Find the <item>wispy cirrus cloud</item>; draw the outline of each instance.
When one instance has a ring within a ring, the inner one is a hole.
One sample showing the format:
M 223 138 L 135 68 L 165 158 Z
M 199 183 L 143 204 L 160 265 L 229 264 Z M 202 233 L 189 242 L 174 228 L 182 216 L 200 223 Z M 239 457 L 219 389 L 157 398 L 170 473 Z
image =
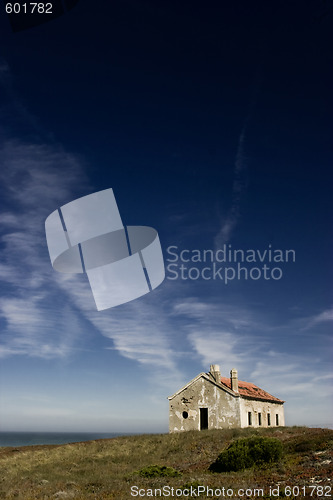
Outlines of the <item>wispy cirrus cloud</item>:
M 0 317 L 3 322 L 1 355 L 5 356 L 17 354 L 47 358 L 67 356 L 80 334 L 80 321 L 76 314 L 57 293 L 56 283 L 51 277 L 44 233 L 44 222 L 47 215 L 65 198 L 70 198 L 74 182 L 82 188 L 86 182 L 83 173 L 75 157 L 64 152 L 59 146 L 27 143 L 16 140 L 5 140 L 0 147 L 0 178 L 2 207 L 0 232 L 1 250 L 0 277 L 1 282 L 0 297 Z M 62 313 L 59 318 L 58 306 Z
M 287 418 L 287 425 L 298 425 L 303 422 L 307 421 L 307 425 L 313 425 L 332 426 L 328 416 L 333 411 L 332 400 L 333 391 L 332 380 L 332 373 L 327 373 L 327 366 L 321 364 L 319 360 L 310 355 L 298 353 L 285 352 L 281 352 L 270 350 L 259 360 L 254 363 L 253 370 L 250 376 L 259 386 L 265 384 L 264 388 L 274 395 L 275 395 L 286 401 L 285 409 Z
M 239 221 L 241 214 L 241 207 L 248 183 L 248 177 L 247 172 L 248 168 L 247 159 L 245 151 L 245 146 L 248 128 L 254 110 L 256 105 L 261 84 L 261 76 L 259 71 L 254 79 L 247 113 L 242 125 L 240 133 L 238 137 L 236 153 L 234 162 L 232 191 L 231 196 L 231 204 L 228 211 L 221 219 L 221 225 L 215 237 L 214 242 L 216 248 L 221 248 L 223 244 L 228 243 L 232 236 L 233 232 Z
M 0 179 L 3 210 L 0 214 L 2 246 L 0 268 L 0 317 L 5 325 L 2 337 L 1 357 L 16 354 L 48 358 L 66 356 L 76 349 L 84 330 L 82 322 L 89 322 L 95 330 L 112 341 L 114 349 L 123 356 L 145 365 L 159 367 L 161 371 L 172 373 L 174 377 L 177 371 L 169 341 L 170 324 L 162 318 L 160 300 L 150 300 L 149 305 L 142 301 L 135 301 L 122 308 L 116 308 L 103 314 L 96 311 L 89 284 L 85 276 L 61 274 L 54 271 L 50 263 L 45 240 L 44 223 L 47 216 L 61 205 L 92 190 L 81 165 L 77 158 L 56 145 L 27 143 L 17 140 L 7 140 L 0 145 Z
M 244 148 L 247 124 L 247 120 L 246 120 L 239 136 L 233 174 L 234 174 L 234 179 L 233 181 L 231 205 L 225 216 L 222 218 L 221 225 L 218 232 L 215 237 L 214 243 L 216 248 L 220 248 L 229 241 L 240 217 L 240 210 L 242 199 L 247 187 L 247 166 Z
M 305 324 L 304 329 L 306 330 L 310 329 L 315 326 L 323 323 L 332 322 L 333 320 L 333 308 L 329 309 L 327 309 L 319 313 L 309 317 L 308 317 L 302 320 Z
M 174 328 L 168 314 L 168 291 L 161 289 L 150 295 L 144 300 L 136 300 L 108 310 L 97 312 L 88 281 L 82 277 L 56 273 L 55 278 L 63 293 L 67 295 L 86 320 L 101 334 L 113 342 L 108 349 L 113 349 L 126 358 L 142 364 L 149 371 L 153 370 L 156 378 L 163 385 L 180 380 L 181 374 L 176 361 L 176 350 L 174 349 L 172 332 Z
M 219 363 L 223 376 L 229 376 L 229 370 L 234 367 L 238 369 L 240 379 L 250 381 L 278 397 L 287 401 L 288 414 L 295 416 L 287 423 L 294 424 L 304 421 L 304 416 L 300 415 L 300 401 L 304 404 L 310 393 L 314 408 L 324 407 L 323 401 L 332 391 L 330 367 L 311 353 L 282 349 L 277 347 L 277 340 L 291 330 L 295 333 L 295 319 L 290 320 L 288 324 L 282 321 L 280 323 L 269 321 L 262 314 L 240 306 L 203 301 L 192 297 L 174 305 L 173 314 L 185 320 L 188 341 L 200 360 L 205 372 L 211 363 Z M 315 331 L 317 324 L 331 320 L 331 311 L 325 310 L 310 318 L 306 316 L 297 319 L 297 328 L 301 331 L 307 325 Z M 323 424 L 327 424 L 327 418 L 323 415 Z M 309 408 L 309 415 L 314 412 Z
M 223 368 L 224 372 L 236 367 L 245 373 L 249 371 L 252 360 L 259 356 L 265 342 L 258 332 L 263 327 L 251 311 L 243 307 L 220 303 L 215 301 L 205 302 L 192 297 L 174 305 L 173 312 L 174 316 L 186 317 L 186 328 L 189 343 L 200 358 L 205 369 L 213 362 L 220 364 Z
M 5 357 L 13 355 L 25 355 L 31 357 L 35 357 L 48 359 L 58 357 L 62 358 L 68 356 L 72 351 L 77 349 L 81 334 L 81 327 L 79 319 L 68 306 L 61 304 L 61 316 L 55 308 L 50 307 L 45 296 L 38 297 L 14 298 L 0 298 L 0 317 L 5 325 L 2 331 L 2 342 L 0 348 L 0 357 Z
M 260 323 L 256 319 L 253 313 L 248 309 L 239 305 L 236 306 L 226 302 L 221 302 L 216 299 L 215 300 L 205 301 L 199 298 L 193 297 L 187 297 L 186 299 L 180 300 L 174 304 L 173 313 L 175 316 L 186 315 L 190 318 L 195 318 L 202 324 L 218 326 L 217 325 L 229 328 L 230 327 L 237 329 L 241 327 L 259 327 Z

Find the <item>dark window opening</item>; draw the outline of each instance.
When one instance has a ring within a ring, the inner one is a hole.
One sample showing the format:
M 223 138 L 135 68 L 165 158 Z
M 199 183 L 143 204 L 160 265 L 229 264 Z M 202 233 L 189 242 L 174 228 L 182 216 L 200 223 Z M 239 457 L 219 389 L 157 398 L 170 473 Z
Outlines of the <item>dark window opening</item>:
M 268 426 L 271 426 L 271 416 L 268 412 L 267 416 L 267 420 Z
M 276 414 L 276 426 L 279 426 L 279 416 L 280 415 Z
M 187 419 L 188 417 L 188 412 L 187 411 L 183 411 L 183 413 L 182 414 L 184 419 Z
M 248 412 L 248 425 L 251 426 L 252 424 L 252 413 L 250 412 Z
M 200 408 L 200 430 L 204 430 L 208 429 L 208 408 Z
M 258 425 L 261 426 L 262 424 L 262 417 L 261 413 L 258 413 Z

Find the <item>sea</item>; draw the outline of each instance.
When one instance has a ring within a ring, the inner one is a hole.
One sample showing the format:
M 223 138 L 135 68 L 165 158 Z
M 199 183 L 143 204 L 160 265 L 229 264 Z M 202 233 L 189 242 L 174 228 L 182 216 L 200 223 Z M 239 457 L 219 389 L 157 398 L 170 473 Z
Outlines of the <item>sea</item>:
M 16 447 L 36 445 L 45 445 L 73 443 L 92 440 L 112 438 L 131 434 L 121 433 L 107 433 L 63 432 L 0 432 L 0 447 Z
M 99 433 L 89 432 L 91 433 L 83 432 L 22 432 L 0 431 L 0 447 L 16 447 L 38 445 L 53 445 L 72 443 L 101 439 L 108 439 L 121 436 L 139 434 L 137 433 Z M 317 424 L 319 425 L 312 424 L 307 427 L 316 427 L 333 429 L 333 424 Z

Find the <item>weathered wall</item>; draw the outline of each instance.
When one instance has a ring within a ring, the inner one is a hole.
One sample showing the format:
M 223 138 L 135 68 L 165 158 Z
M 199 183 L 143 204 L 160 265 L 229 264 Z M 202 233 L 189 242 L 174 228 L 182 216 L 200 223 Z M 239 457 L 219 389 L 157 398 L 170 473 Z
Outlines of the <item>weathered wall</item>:
M 169 403 L 170 410 L 169 419 L 169 432 L 185 431 L 192 430 L 200 430 L 200 408 L 208 408 L 208 428 L 225 428 L 240 427 L 240 411 L 239 402 L 240 398 L 233 396 L 227 392 L 219 388 L 214 384 L 203 377 L 201 377 L 174 397 Z M 187 412 L 188 417 L 184 419 L 183 412 Z
M 253 400 L 249 400 L 241 398 L 240 403 L 241 427 L 248 427 L 248 412 L 251 412 L 252 416 L 252 427 L 260 427 L 259 422 L 259 413 L 261 413 L 261 427 L 269 427 L 268 422 L 268 414 L 270 414 L 271 427 L 276 427 L 276 416 L 278 413 L 279 419 L 279 426 L 285 426 L 284 411 L 283 405 L 271 402 L 259 401 Z

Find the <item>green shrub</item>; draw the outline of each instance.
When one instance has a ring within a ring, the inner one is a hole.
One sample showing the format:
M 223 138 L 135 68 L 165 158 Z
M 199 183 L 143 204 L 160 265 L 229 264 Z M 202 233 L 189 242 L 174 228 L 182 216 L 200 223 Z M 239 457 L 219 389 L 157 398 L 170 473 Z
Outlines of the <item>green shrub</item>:
M 208 469 L 214 472 L 225 472 L 242 470 L 256 466 L 260 466 L 278 461 L 282 454 L 282 444 L 277 438 L 257 437 L 235 440 L 229 447 L 220 454 L 214 463 Z
M 154 465 L 152 466 L 148 466 L 136 472 L 141 476 L 144 477 L 150 477 L 148 478 L 155 477 L 174 477 L 181 476 L 181 473 L 171 467 L 170 467 Z
M 286 448 L 287 452 L 301 453 L 306 452 L 323 451 L 326 449 L 328 449 L 332 442 L 328 441 L 320 434 L 319 435 L 309 436 L 299 439 L 299 438 L 287 443 Z

